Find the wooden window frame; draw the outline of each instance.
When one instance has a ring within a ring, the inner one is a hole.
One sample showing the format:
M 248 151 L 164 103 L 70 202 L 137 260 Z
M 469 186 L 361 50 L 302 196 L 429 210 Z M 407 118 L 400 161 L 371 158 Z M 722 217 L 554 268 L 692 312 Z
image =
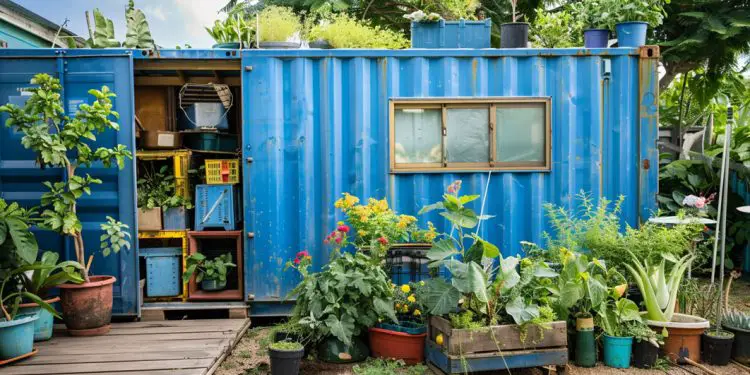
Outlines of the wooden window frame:
M 493 97 L 480 99 L 470 98 L 465 99 L 457 98 L 439 98 L 389 99 L 389 141 L 390 173 L 427 173 L 488 171 L 547 172 L 551 171 L 551 97 Z M 545 131 L 544 148 L 545 161 L 541 162 L 501 162 L 496 160 L 497 151 L 496 132 L 496 109 L 498 105 L 533 105 L 544 104 Z M 436 109 L 442 109 L 442 145 L 441 150 L 443 159 L 441 163 L 395 163 L 395 110 L 403 108 Z M 447 111 L 451 108 L 488 108 L 488 133 L 489 151 L 488 162 L 484 163 L 470 162 L 460 162 L 448 163 L 445 157 L 445 142 L 447 135 L 446 129 Z

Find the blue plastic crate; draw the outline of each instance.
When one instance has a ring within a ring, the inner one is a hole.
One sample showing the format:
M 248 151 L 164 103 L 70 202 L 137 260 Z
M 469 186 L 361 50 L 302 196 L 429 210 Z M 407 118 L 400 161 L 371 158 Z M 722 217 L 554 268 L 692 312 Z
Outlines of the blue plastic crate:
M 149 297 L 167 297 L 176 296 L 180 294 L 181 279 L 180 274 L 182 249 L 178 247 L 167 247 L 163 248 L 140 248 L 140 255 L 145 258 L 146 264 L 146 295 Z
M 174 207 L 163 211 L 162 214 L 163 230 L 183 230 L 188 229 L 188 223 L 187 210 L 183 207 Z
M 196 198 L 195 211 L 195 231 L 201 231 L 210 228 L 222 228 L 225 230 L 234 230 L 236 227 L 236 192 L 233 185 L 229 184 L 220 184 L 218 185 L 197 185 L 195 197 Z
M 412 22 L 411 27 L 411 36 L 412 48 L 490 48 L 491 32 L 492 24 L 490 19 L 479 21 L 468 21 L 464 20 L 454 21 L 449 21 L 441 20 L 437 22 Z
M 429 260 L 426 255 L 427 251 L 431 248 L 431 245 L 422 246 L 416 245 L 405 245 L 394 244 L 387 254 L 386 259 L 386 268 L 390 276 L 393 283 L 400 285 L 426 280 L 438 275 L 431 274 L 431 270 L 428 266 Z M 432 269 L 433 274 L 439 270 Z
M 397 332 L 401 332 L 409 334 L 416 335 L 426 333 L 427 327 L 425 323 L 421 323 L 409 321 L 403 321 L 399 324 L 387 323 L 377 323 L 376 327 L 393 331 Z

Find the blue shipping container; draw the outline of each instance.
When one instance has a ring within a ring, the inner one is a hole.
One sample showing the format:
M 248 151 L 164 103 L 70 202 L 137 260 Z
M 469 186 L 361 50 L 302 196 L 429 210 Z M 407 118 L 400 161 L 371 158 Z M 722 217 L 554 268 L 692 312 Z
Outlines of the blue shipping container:
M 122 113 L 121 124 L 132 124 L 133 79 L 131 54 L 142 60 L 175 59 L 219 59 L 236 61 L 236 74 L 242 74 L 242 182 L 244 230 L 244 294 L 252 303 L 253 315 L 275 315 L 288 312 L 288 307 L 281 303 L 300 279 L 293 270 L 284 271 L 284 264 L 303 248 L 311 253 L 315 270 L 330 259 L 323 239 L 343 216 L 332 204 L 345 191 L 363 198 L 386 198 L 399 213 L 415 215 L 422 206 L 439 200 L 447 184 L 457 179 L 463 180 L 462 193 L 486 194 L 485 213 L 497 216 L 483 223 L 478 234 L 498 245 L 506 256 L 521 253 L 520 241 L 542 242 L 542 232 L 549 229 L 542 206 L 546 201 L 574 209 L 576 193 L 587 191 L 595 198 L 625 196 L 623 220 L 632 226 L 648 217 L 656 207 L 658 156 L 656 145 L 658 110 L 658 48 L 571 49 L 309 50 L 163 50 L 153 54 L 146 51 L 108 50 L 81 50 L 57 52 L 53 50 L 0 50 L 0 103 L 15 95 L 35 72 L 48 71 L 66 78 L 66 104 L 81 90 L 107 82 L 117 91 L 116 109 Z M 395 98 L 488 98 L 493 97 L 543 97 L 551 100 L 551 167 L 549 171 L 519 171 L 420 173 L 395 173 L 390 171 L 389 134 L 389 101 Z M 22 149 L 18 136 L 3 129 L 0 153 L 0 189 L 4 198 L 37 205 L 43 180 L 64 178 L 60 171 L 37 169 L 29 152 Z M 106 215 L 118 217 L 135 229 L 134 183 L 131 162 L 124 174 L 111 169 L 112 177 L 87 200 L 104 208 L 84 215 L 86 229 L 93 232 Z M 94 262 L 97 272 L 117 275 L 121 286 L 119 313 L 136 312 L 137 271 L 135 254 L 121 254 Z M 132 129 L 124 125 L 117 140 L 132 147 Z M 447 223 L 436 214 L 420 217 L 421 224 L 431 221 L 441 230 Z M 49 249 L 61 240 L 45 233 L 40 240 Z M 98 236 L 87 235 L 87 248 L 94 248 Z M 85 80 L 85 85 L 67 86 L 77 80 Z M 99 168 L 95 171 L 108 177 L 110 171 Z

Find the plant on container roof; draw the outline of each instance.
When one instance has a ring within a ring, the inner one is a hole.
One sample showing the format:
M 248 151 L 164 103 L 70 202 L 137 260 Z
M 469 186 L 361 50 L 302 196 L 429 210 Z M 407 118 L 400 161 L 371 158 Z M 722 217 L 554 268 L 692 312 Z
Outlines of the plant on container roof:
M 257 16 L 259 38 L 261 42 L 282 42 L 286 41 L 302 30 L 302 25 L 300 19 L 291 8 L 276 6 L 267 6 Z
M 432 22 L 437 22 L 444 19 L 440 14 L 434 12 L 426 13 L 422 10 L 418 10 L 411 13 L 405 14 L 403 17 L 413 22 L 423 22 L 427 23 Z
M 568 48 L 580 45 L 580 39 L 582 28 L 581 23 L 575 20 L 571 14 L 565 9 L 555 12 L 551 12 L 540 9 L 536 9 L 536 17 L 530 31 L 532 45 L 537 48 Z
M 366 22 L 354 18 L 345 14 L 339 14 L 328 20 L 323 20 L 311 27 L 307 34 L 309 40 L 326 40 L 334 48 L 373 48 L 402 49 L 409 47 L 409 42 L 402 33 L 384 29 L 378 26 L 373 26 Z
M 214 40 L 217 44 L 240 43 L 247 47 L 255 43 L 255 25 L 252 21 L 247 19 L 244 15 L 240 14 L 229 15 L 224 21 L 219 20 L 215 20 L 213 27 L 204 27 L 207 32 Z
M 662 24 L 663 20 L 666 15 L 664 8 L 665 0 L 608 0 L 607 4 L 615 22 L 621 22 L 640 21 L 648 23 L 652 27 L 656 27 Z M 610 24 L 610 29 L 614 29 L 613 24 Z
M 570 4 L 571 13 L 576 20 L 582 24 L 583 28 L 588 29 L 606 29 L 610 28 L 612 23 L 610 19 L 615 16 L 612 12 L 608 5 L 609 0 L 588 0 L 584 1 L 576 2 Z

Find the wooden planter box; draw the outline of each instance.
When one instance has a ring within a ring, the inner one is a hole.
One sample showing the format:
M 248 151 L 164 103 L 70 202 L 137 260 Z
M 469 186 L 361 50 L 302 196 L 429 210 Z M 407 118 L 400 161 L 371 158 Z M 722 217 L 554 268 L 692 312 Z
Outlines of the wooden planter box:
M 162 222 L 162 215 L 161 208 L 157 208 L 150 209 L 138 209 L 138 227 L 139 231 L 160 231 L 163 229 Z
M 563 368 L 568 362 L 566 321 L 549 322 L 549 330 L 534 325 L 527 328 L 525 340 L 521 341 L 521 333 L 518 325 L 502 325 L 485 327 L 478 329 L 453 329 L 449 320 L 432 315 L 429 322 L 429 335 L 426 346 L 426 358 L 432 368 L 447 374 L 544 366 L 554 365 Z M 443 345 L 436 344 L 436 336 L 443 334 Z

